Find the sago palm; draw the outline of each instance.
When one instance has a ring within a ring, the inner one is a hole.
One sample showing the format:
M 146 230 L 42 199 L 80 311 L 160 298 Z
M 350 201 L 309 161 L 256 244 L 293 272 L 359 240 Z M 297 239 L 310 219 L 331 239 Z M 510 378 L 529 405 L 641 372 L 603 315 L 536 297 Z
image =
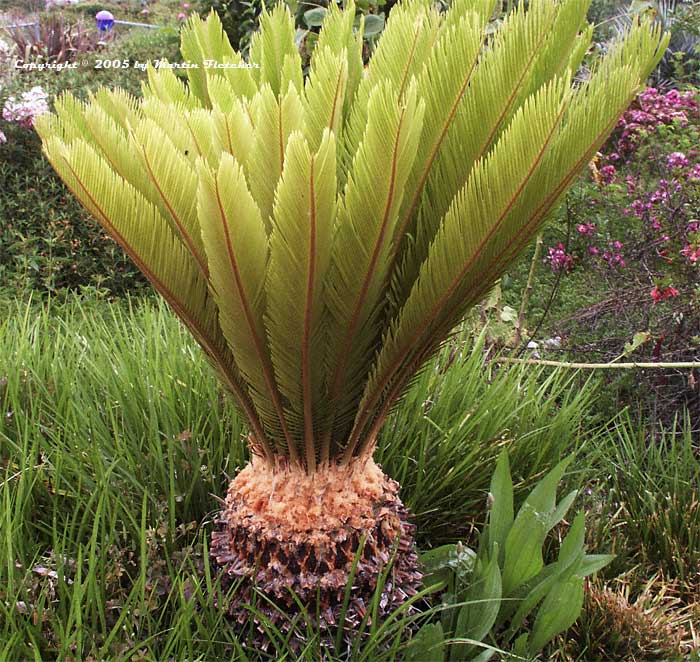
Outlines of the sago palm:
M 246 63 L 230 45 L 216 16 L 191 19 L 182 33 L 182 53 L 189 66 L 185 83 L 168 68 L 150 69 L 139 101 L 123 92 L 100 90 L 86 104 L 67 94 L 37 124 L 46 155 L 67 186 L 135 262 L 196 338 L 250 425 L 251 462 L 231 482 L 212 550 L 225 578 L 242 581 L 230 613 L 243 621 L 253 585 L 276 604 L 294 610 L 297 598 L 326 624 L 336 621 L 350 576 L 355 581 L 347 622 L 361 615 L 382 567 L 393 559 L 393 573 L 380 602 L 382 611 L 402 602 L 420 584 L 412 533 L 395 484 L 372 459 L 378 432 L 404 391 L 473 304 L 478 303 L 531 238 L 608 135 L 662 53 L 663 37 L 649 24 L 637 24 L 579 81 L 574 77 L 590 45 L 592 31 L 585 19 L 589 0 L 529 0 L 499 22 L 491 21 L 496 0 L 455 0 L 443 14 L 427 0 L 410 0 L 396 6 L 367 68 L 362 61 L 362 28 L 354 28 L 355 7 L 330 8 L 304 77 L 291 17 L 283 5 L 263 15 Z

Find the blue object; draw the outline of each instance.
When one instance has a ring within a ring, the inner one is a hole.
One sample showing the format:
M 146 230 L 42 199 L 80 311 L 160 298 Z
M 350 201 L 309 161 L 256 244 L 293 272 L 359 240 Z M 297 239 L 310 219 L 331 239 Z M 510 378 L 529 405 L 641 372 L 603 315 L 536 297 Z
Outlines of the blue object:
M 113 16 L 111 12 L 104 10 L 102 10 L 96 14 L 95 18 L 97 27 L 101 31 L 107 31 L 112 29 L 114 25 L 115 21 Z

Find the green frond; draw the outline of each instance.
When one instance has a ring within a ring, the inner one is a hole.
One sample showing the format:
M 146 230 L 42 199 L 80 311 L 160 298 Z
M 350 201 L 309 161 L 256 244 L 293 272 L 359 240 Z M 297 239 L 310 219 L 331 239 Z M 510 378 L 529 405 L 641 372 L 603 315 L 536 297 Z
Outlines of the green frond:
M 355 12 L 355 3 L 351 1 L 344 3 L 344 12 L 334 3 L 329 3 L 328 9 L 314 49 L 316 54 L 312 60 L 312 66 L 316 58 L 327 50 L 336 55 L 344 52 L 347 59 L 347 80 L 344 98 L 344 113 L 347 114 L 362 76 L 363 68 L 362 52 L 363 44 L 363 23 L 356 29 L 354 28 Z
M 369 111 L 368 107 L 371 94 L 376 86 L 390 82 L 401 98 L 413 77 L 418 74 L 429 55 L 439 30 L 441 18 L 439 14 L 427 0 L 397 4 L 391 13 L 376 49 L 356 92 L 343 141 L 346 167 L 348 167 L 358 150 L 367 124 Z
M 156 208 L 128 183 L 115 174 L 108 164 L 87 141 L 79 139 L 68 145 L 55 136 L 45 136 L 43 146 L 45 155 L 71 191 L 91 213 L 104 229 L 125 251 L 181 319 L 203 348 L 260 438 L 260 443 L 271 456 L 272 450 L 218 326 L 216 307 L 192 257 L 175 237 Z
M 400 101 L 397 89 L 388 81 L 373 88 L 368 105 L 368 121 L 365 132 L 349 173 L 339 206 L 326 301 L 331 321 L 332 362 L 330 384 L 330 396 L 337 423 L 342 427 L 351 412 L 355 389 L 363 377 L 367 362 L 371 361 L 374 344 L 377 340 L 376 317 L 384 306 L 384 287 L 388 278 L 388 256 L 406 183 L 416 155 L 426 103 L 418 99 L 416 85 L 411 83 Z
M 486 16 L 472 12 L 466 12 L 458 17 L 452 9 L 418 77 L 418 92 L 426 102 L 425 120 L 415 164 L 411 172 L 394 239 L 393 265 L 405 235 L 416 236 L 417 212 L 428 177 L 440 152 L 444 139 L 458 115 L 464 112 L 465 97 L 482 49 Z
M 276 195 L 270 244 L 270 256 L 266 283 L 267 301 L 266 322 L 276 380 L 282 394 L 289 403 L 288 419 L 296 437 L 304 443 L 306 460 L 312 471 L 316 461 L 314 422 L 323 408 L 324 376 L 323 370 L 327 341 L 324 331 L 322 295 L 328 269 L 336 200 L 336 147 L 334 135 L 326 129 L 317 152 L 312 152 L 303 135 L 295 131 L 288 141 L 284 169 Z
M 665 47 L 658 31 L 644 24 L 636 27 L 620 47 L 612 50 L 582 89 L 565 93 L 563 104 L 561 83 L 551 84 L 526 101 L 490 155 L 475 166 L 466 185 L 454 200 L 439 229 L 405 305 L 393 322 L 366 389 L 356 422 L 354 437 L 359 438 L 372 410 L 382 401 L 388 403 L 396 399 L 410 376 L 415 373 L 459 320 L 468 306 L 479 301 L 533 235 L 575 177 L 594 155 L 638 90 Z
M 212 69 L 206 66 L 207 61 L 214 63 L 220 63 L 229 62 L 233 63 L 242 62 L 242 58 L 234 50 L 225 34 L 220 20 L 217 14 L 212 10 L 205 21 L 197 14 L 193 14 L 182 29 L 181 34 L 181 52 L 184 60 L 199 65 L 186 70 L 190 93 L 199 101 L 202 106 L 210 107 L 211 103 L 207 87 L 207 73 L 211 72 L 215 75 L 223 76 L 219 69 Z
M 155 97 L 148 97 L 143 100 L 142 107 L 143 115 L 159 126 L 172 142 L 181 154 L 186 156 L 194 163 L 198 157 L 202 155 L 187 122 L 187 114 L 189 110 L 185 107 L 178 104 L 170 104 Z
M 191 161 L 178 150 L 162 129 L 150 119 L 146 119 L 139 124 L 134 133 L 137 157 L 142 163 L 142 177 L 141 186 L 149 190 L 151 199 L 159 208 L 163 217 L 167 219 L 173 232 L 179 238 L 196 261 L 203 276 L 208 277 L 207 261 L 202 240 L 197 211 L 197 195 L 198 181 L 195 169 Z
M 145 99 L 155 98 L 163 103 L 167 103 L 177 105 L 189 110 L 200 106 L 200 102 L 194 95 L 190 93 L 190 88 L 186 86 L 182 80 L 176 76 L 173 70 L 166 66 L 160 66 L 156 69 L 150 62 L 147 68 L 147 81 L 142 83 L 142 92 Z
M 216 139 L 222 150 L 234 156 L 239 163 L 245 165 L 252 151 L 254 142 L 254 130 L 248 114 L 242 102 L 237 100 L 229 112 L 213 110 L 211 116 Z
M 348 78 L 347 65 L 347 55 L 344 49 L 336 54 L 328 48 L 316 52 L 305 88 L 303 100 L 306 123 L 306 136 L 312 150 L 318 149 L 326 129 L 330 129 L 334 134 L 339 135 L 343 117 L 343 109 Z
M 283 443 L 290 440 L 278 390 L 274 380 L 264 324 L 265 298 L 264 286 L 268 256 L 268 238 L 261 214 L 248 188 L 243 168 L 228 154 L 222 157 L 217 171 L 212 170 L 201 158 L 197 163 L 199 182 L 197 201 L 203 241 L 207 256 L 213 295 L 218 307 L 220 326 L 238 368 L 249 387 L 250 396 L 270 437 Z M 295 452 L 294 445 L 289 445 L 289 453 Z
M 250 110 L 255 131 L 255 138 L 252 151 L 247 161 L 247 172 L 253 194 L 268 229 L 270 228 L 270 218 L 272 214 L 275 190 L 282 173 L 287 142 L 292 132 L 304 130 L 304 113 L 302 101 L 295 87 L 290 87 L 284 96 L 278 100 L 269 84 L 264 84 L 261 89 L 251 101 Z
M 299 53 L 295 43 L 295 30 L 294 21 L 286 5 L 280 3 L 270 12 L 264 9 L 260 17 L 260 30 L 252 36 L 250 47 L 250 61 L 255 67 L 254 72 L 259 86 L 269 85 L 274 96 L 285 94 L 288 81 L 297 79 L 294 69 L 298 63 L 299 76 L 301 76 L 301 62 Z M 288 78 L 292 75 L 293 79 Z
M 142 117 L 139 104 L 136 98 L 132 95 L 118 88 L 113 90 L 101 87 L 94 93 L 89 94 L 91 103 L 100 106 L 107 115 L 117 124 L 126 131 L 135 126 Z

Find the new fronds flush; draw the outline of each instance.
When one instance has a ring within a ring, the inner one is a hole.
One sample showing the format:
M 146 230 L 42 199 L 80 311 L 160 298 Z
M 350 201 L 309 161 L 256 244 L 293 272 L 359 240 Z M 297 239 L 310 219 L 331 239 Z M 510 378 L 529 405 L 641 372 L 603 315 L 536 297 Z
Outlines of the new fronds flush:
M 585 83 L 573 79 L 591 40 L 586 0 L 532 0 L 521 4 L 493 30 L 494 0 L 457 0 L 443 13 L 424 0 L 407 0 L 394 8 L 366 70 L 362 60 L 362 27 L 354 28 L 355 7 L 329 8 L 305 78 L 294 38 L 294 22 L 284 5 L 264 14 L 250 47 L 250 62 L 260 67 L 203 68 L 204 60 L 241 65 L 245 59 L 231 47 L 216 16 L 190 18 L 182 34 L 182 59 L 201 66 L 187 69 L 185 84 L 168 68 L 150 69 L 142 100 L 118 90 L 100 90 L 85 104 L 66 94 L 56 101 L 56 112 L 37 121 L 46 155 L 69 188 L 127 252 L 199 342 L 250 426 L 251 463 L 231 482 L 212 550 L 225 576 L 242 583 L 230 613 L 243 622 L 250 614 L 242 605 L 254 587 L 291 612 L 299 608 L 292 594 L 325 624 L 337 621 L 355 557 L 360 553 L 346 625 L 359 621 L 384 565 L 394 562 L 393 580 L 385 585 L 380 610 L 390 610 L 415 590 L 421 579 L 398 487 L 372 459 L 377 434 L 406 387 L 472 305 L 478 302 L 523 248 L 607 136 L 659 58 L 666 42 L 651 24 L 639 23 L 594 66 Z M 275 620 L 273 608 L 259 606 Z

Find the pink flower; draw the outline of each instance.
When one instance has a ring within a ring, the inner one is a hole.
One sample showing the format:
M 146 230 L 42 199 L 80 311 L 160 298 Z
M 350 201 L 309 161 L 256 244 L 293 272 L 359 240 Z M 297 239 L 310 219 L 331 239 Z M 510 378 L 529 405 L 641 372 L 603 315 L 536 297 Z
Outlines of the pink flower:
M 19 101 L 14 97 L 8 97 L 4 106 L 2 113 L 3 118 L 8 121 L 15 122 L 28 129 L 33 126 L 35 117 L 49 111 L 47 101 L 48 95 L 40 86 L 35 87 L 23 93 Z
M 577 224 L 577 231 L 582 234 L 586 235 L 590 235 L 596 232 L 596 225 L 593 223 L 586 223 L 584 224 Z
M 601 168 L 599 172 L 600 172 L 601 182 L 605 185 L 609 185 L 614 181 L 616 173 L 616 168 L 612 165 L 606 165 Z
M 671 286 L 667 286 L 660 289 L 656 285 L 650 292 L 654 304 L 667 299 L 675 297 L 679 295 L 679 291 Z
M 679 168 L 687 166 L 689 163 L 688 159 L 684 153 L 680 152 L 672 152 L 667 158 L 667 165 L 672 168 Z
M 180 12 L 177 17 L 178 19 L 182 21 L 186 19 L 186 14 L 182 12 Z
M 691 244 L 687 244 L 682 250 L 681 253 L 693 264 L 697 262 L 700 257 L 700 246 L 695 247 Z
M 0 144 L 8 142 L 5 134 L 3 133 L 5 132 L 0 131 Z
M 188 10 L 190 7 L 189 3 L 185 2 L 182 4 L 183 9 Z
M 550 247 L 548 250 L 548 256 L 543 261 L 549 264 L 553 272 L 557 272 L 561 270 L 568 272 L 572 270 L 574 265 L 574 258 L 566 253 L 565 248 L 562 243 L 559 243 L 556 248 Z
M 144 8 L 141 12 L 142 15 L 147 16 L 151 13 L 150 12 L 147 8 Z

